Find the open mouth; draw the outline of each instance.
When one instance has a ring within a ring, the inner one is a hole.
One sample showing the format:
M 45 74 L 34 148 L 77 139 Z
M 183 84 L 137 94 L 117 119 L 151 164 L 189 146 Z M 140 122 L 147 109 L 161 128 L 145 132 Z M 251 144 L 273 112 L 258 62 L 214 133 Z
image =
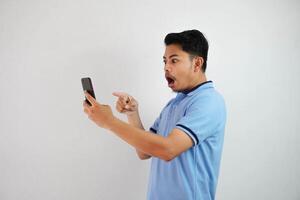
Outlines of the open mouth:
M 173 86 L 175 81 L 175 79 L 169 76 L 166 76 L 166 80 L 168 81 L 168 85 L 171 86 Z

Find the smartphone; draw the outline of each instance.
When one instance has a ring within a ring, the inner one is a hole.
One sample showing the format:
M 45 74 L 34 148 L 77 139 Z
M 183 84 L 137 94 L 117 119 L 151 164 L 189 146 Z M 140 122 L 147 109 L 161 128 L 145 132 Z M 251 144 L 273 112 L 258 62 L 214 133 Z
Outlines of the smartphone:
M 87 77 L 81 79 L 82 85 L 84 91 L 86 90 L 92 97 L 96 99 L 92 83 L 91 78 Z M 86 97 L 85 100 L 87 103 L 87 104 L 91 106 L 91 104 L 87 99 Z

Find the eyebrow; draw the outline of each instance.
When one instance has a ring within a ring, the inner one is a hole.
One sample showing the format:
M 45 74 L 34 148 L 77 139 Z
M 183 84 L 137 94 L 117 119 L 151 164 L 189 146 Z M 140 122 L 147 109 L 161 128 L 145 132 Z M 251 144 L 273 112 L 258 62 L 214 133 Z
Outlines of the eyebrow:
M 171 58 L 179 55 L 175 54 L 172 54 L 172 55 L 168 57 Z M 163 59 L 166 59 L 165 55 L 164 57 L 163 55 Z

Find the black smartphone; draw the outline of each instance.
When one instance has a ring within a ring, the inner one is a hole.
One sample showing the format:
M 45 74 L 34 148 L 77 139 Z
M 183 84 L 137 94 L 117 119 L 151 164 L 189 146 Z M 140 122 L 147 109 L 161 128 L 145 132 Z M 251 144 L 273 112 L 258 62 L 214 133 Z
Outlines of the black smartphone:
M 81 79 L 83 90 L 88 92 L 92 97 L 96 99 L 92 83 L 91 79 L 92 78 L 86 77 Z M 91 106 L 91 104 L 85 97 L 85 100 L 88 104 L 89 105 Z

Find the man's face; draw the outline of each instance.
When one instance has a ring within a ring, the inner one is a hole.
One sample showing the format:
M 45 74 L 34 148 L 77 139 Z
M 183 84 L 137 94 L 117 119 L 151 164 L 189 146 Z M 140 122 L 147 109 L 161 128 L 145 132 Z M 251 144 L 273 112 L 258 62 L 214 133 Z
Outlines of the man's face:
M 190 88 L 196 75 L 193 69 L 193 63 L 190 58 L 189 54 L 182 50 L 181 46 L 176 44 L 166 45 L 165 53 L 163 57 L 165 65 L 164 69 L 165 73 L 166 80 L 168 81 L 168 85 L 174 92 L 178 92 L 186 90 Z

